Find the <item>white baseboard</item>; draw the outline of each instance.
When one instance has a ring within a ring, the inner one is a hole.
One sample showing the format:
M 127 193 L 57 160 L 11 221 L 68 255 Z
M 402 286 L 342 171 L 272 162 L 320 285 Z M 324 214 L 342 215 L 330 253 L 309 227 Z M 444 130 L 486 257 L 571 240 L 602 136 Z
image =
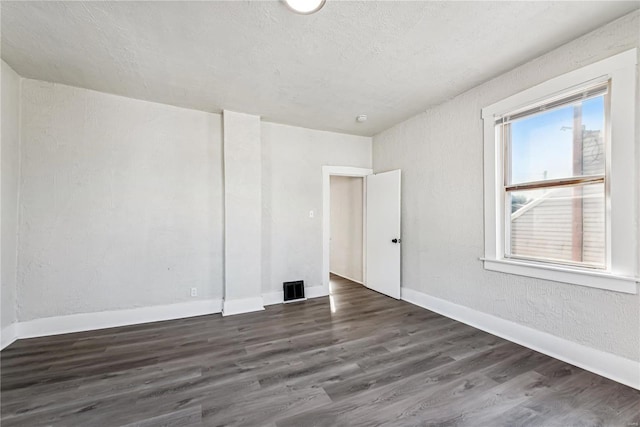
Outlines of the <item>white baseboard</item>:
M 263 297 L 262 296 L 258 297 L 238 299 L 231 299 L 233 300 L 225 299 L 224 301 L 222 313 L 223 316 L 235 315 L 240 314 L 264 310 L 264 306 Z
M 8 326 L 4 328 L 0 331 L 0 351 L 14 342 L 18 339 L 17 330 L 17 323 L 13 323 Z
M 401 299 L 413 304 L 459 321 L 466 324 L 576 366 L 640 390 L 640 363 L 636 361 L 599 350 L 507 320 L 419 292 L 403 287 L 401 291 Z
M 345 279 L 349 280 L 358 284 L 364 285 L 363 281 L 357 280 L 355 279 L 342 274 L 331 271 L 330 272 L 330 273 Z
M 130 309 L 76 314 L 43 318 L 17 323 L 17 338 L 27 338 L 54 335 L 138 324 L 212 314 L 221 312 L 222 301 L 218 299 L 210 299 L 190 302 Z
M 261 297 L 228 301 L 224 302 L 220 299 L 211 299 L 165 305 L 129 309 L 67 315 L 42 318 L 11 324 L 0 331 L 0 351 L 18 339 L 64 334 L 160 321 L 185 318 L 222 312 L 225 316 L 263 310 L 265 305 L 283 303 L 282 292 L 264 293 L 264 304 Z M 305 289 L 308 298 L 314 298 L 329 295 L 323 286 L 314 286 Z
M 265 306 L 279 304 L 283 303 L 283 291 L 275 291 L 275 292 L 262 293 L 264 304 Z M 312 286 L 308 287 L 305 287 L 305 299 L 311 299 L 326 296 L 328 295 L 328 293 L 323 286 Z

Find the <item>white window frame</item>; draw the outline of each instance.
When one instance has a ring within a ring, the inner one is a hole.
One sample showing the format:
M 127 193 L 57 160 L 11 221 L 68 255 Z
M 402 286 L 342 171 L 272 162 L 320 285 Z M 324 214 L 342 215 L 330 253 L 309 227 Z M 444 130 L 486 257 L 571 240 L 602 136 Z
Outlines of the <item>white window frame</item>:
M 638 236 L 637 171 L 635 145 L 635 128 L 637 61 L 637 49 L 632 49 L 552 79 L 516 94 L 482 109 L 482 117 L 484 124 L 484 213 L 485 245 L 484 268 L 489 270 L 633 294 L 638 293 Z M 534 261 L 505 258 L 505 231 L 503 162 L 504 150 L 495 130 L 495 119 L 507 113 L 585 86 L 610 80 L 610 117 L 608 133 L 607 162 L 606 240 L 607 248 L 606 266 L 604 270 Z

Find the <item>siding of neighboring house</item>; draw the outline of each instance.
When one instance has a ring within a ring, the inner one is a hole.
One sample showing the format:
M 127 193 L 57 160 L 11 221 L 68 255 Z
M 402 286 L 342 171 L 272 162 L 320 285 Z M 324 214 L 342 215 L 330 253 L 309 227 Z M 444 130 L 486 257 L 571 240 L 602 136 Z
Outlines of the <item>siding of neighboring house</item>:
M 547 258 L 568 261 L 581 261 L 573 258 L 573 240 L 574 198 L 582 196 L 581 206 L 583 238 L 581 249 L 582 262 L 599 265 L 603 265 L 605 261 L 605 207 L 604 186 L 600 184 L 593 184 L 582 187 L 549 189 L 542 197 L 527 204 L 511 215 L 511 250 L 513 255 L 526 257 Z M 583 175 L 601 174 L 604 170 L 604 143 L 599 131 L 585 130 L 583 136 Z

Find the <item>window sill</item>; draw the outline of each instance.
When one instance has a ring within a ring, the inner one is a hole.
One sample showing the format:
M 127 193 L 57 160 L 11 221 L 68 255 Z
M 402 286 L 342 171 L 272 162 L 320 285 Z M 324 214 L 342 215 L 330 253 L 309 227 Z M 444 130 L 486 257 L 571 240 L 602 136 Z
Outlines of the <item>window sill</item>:
M 492 259 L 480 258 L 484 263 L 484 268 L 488 270 L 553 281 L 631 294 L 638 294 L 638 282 L 640 279 L 618 275 L 606 272 L 592 271 L 562 266 L 546 265 L 530 262 L 499 259 L 500 260 Z

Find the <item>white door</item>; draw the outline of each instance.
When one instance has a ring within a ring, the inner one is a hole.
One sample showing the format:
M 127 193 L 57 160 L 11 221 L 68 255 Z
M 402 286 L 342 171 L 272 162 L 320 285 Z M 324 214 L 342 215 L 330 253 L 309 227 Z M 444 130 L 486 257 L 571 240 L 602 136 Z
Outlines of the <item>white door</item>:
M 366 286 L 371 289 L 400 300 L 400 256 L 401 238 L 400 234 L 401 208 L 401 170 L 395 170 L 387 172 L 366 176 Z

